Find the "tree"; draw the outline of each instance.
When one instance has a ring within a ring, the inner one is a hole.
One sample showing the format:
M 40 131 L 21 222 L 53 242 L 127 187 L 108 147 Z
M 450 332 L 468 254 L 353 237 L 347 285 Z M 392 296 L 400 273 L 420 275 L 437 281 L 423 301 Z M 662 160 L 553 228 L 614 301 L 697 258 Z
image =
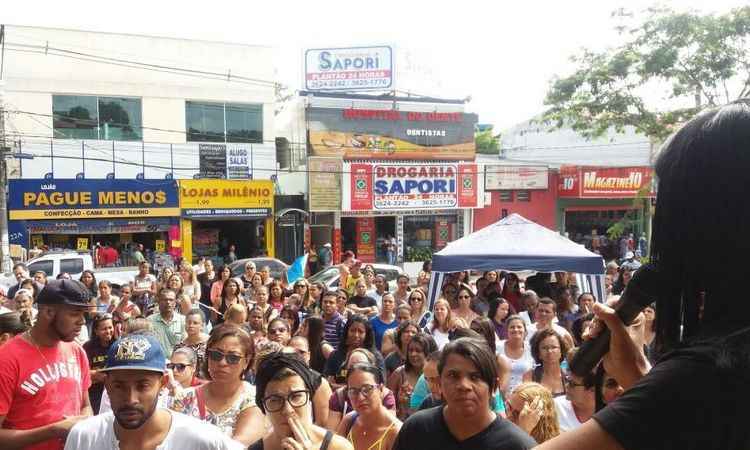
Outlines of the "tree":
M 499 150 L 500 134 L 496 135 L 492 135 L 492 127 L 482 131 L 475 132 L 475 140 L 476 150 L 478 153 L 499 155 Z
M 542 117 L 555 128 L 570 127 L 586 138 L 600 137 L 611 128 L 621 132 L 628 125 L 646 136 L 661 139 L 669 135 L 675 126 L 704 108 L 724 103 L 750 95 L 750 6 L 744 6 L 722 15 L 701 15 L 695 12 L 677 12 L 668 8 L 649 8 L 644 21 L 630 25 L 635 19 L 634 15 L 620 8 L 612 15 L 622 23 L 616 27 L 625 42 L 617 47 L 600 52 L 585 49 L 571 59 L 578 66 L 570 76 L 554 78 L 545 100 L 549 108 Z M 667 98 L 658 102 L 669 107 L 655 108 L 650 101 L 659 90 Z

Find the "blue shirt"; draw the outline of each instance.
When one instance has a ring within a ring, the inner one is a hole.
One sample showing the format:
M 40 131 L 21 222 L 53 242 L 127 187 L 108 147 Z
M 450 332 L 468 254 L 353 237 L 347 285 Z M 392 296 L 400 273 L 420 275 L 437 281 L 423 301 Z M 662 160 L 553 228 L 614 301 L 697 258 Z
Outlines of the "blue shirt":
M 384 333 L 389 329 L 397 328 L 399 324 L 395 317 L 390 323 L 386 323 L 381 320 L 379 316 L 376 316 L 369 320 L 373 328 L 375 339 L 376 348 L 380 351 L 381 350 L 382 340 Z

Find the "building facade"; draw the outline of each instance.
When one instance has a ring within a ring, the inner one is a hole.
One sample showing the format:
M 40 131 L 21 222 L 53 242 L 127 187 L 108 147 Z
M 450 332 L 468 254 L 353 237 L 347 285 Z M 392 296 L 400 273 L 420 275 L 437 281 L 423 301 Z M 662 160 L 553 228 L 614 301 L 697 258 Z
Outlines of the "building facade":
M 238 250 L 239 257 L 274 253 L 273 199 L 277 174 L 274 119 L 275 87 L 274 49 L 268 47 L 157 37 L 46 28 L 7 26 L 3 75 L 7 138 L 16 157 L 10 165 L 11 189 L 24 189 L 30 201 L 43 201 L 51 186 L 64 186 L 62 207 L 79 213 L 44 217 L 18 211 L 10 215 L 11 243 L 22 249 L 36 246 L 89 249 L 98 241 L 111 241 L 113 245 L 142 244 L 168 252 L 194 259 L 201 255 L 220 259 L 229 244 L 254 235 L 249 244 Z M 154 218 L 144 201 L 151 189 L 168 185 L 169 209 Z M 73 193 L 91 193 L 91 203 Z M 192 251 L 202 246 L 214 253 L 200 254 Z M 102 215 L 87 216 L 86 210 L 99 210 Z

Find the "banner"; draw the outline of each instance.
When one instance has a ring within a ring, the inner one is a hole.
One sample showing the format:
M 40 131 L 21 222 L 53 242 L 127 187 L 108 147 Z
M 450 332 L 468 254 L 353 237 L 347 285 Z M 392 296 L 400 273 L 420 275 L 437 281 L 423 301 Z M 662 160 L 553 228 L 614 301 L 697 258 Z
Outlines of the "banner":
M 344 184 L 347 188 L 343 196 L 345 201 L 343 205 L 344 211 L 376 211 L 417 210 L 430 210 L 456 208 L 477 208 L 480 188 L 477 184 L 476 164 L 376 164 L 354 163 L 344 167 L 344 171 L 350 178 L 349 182 Z
M 592 167 L 585 167 L 565 166 L 560 169 L 560 176 L 557 194 L 561 197 L 588 198 L 636 198 L 640 193 L 650 197 L 654 195 L 652 186 L 653 170 L 649 167 L 600 168 Z
M 253 177 L 250 171 L 250 144 L 219 144 L 208 143 L 204 144 L 199 144 L 199 178 L 228 179 L 249 179 Z
M 426 112 L 391 110 L 349 109 L 323 108 L 312 107 L 307 109 L 306 113 L 309 130 L 309 141 L 313 155 L 353 159 L 406 160 L 475 160 L 474 128 L 477 122 L 477 115 L 458 112 Z
M 179 213 L 176 181 L 167 180 L 75 180 L 18 179 L 9 181 L 8 198 L 9 220 L 50 219 L 91 219 L 139 217 L 164 217 L 177 216 Z
M 266 217 L 272 214 L 274 201 L 274 185 L 272 181 L 262 180 L 251 181 L 227 180 L 180 180 L 179 184 L 181 215 L 187 217 L 235 216 L 249 218 L 255 218 Z
M 343 167 L 343 163 L 340 159 L 313 157 L 308 157 L 308 167 L 309 173 L 308 177 L 309 183 L 308 197 L 309 211 L 317 212 L 332 211 L 341 211 L 341 182 Z
M 351 196 L 351 210 L 369 210 L 373 208 L 373 195 L 372 173 L 373 167 L 369 164 L 350 164 L 350 174 L 351 186 L 350 190 Z
M 387 46 L 373 47 L 340 48 L 322 49 L 310 49 L 305 52 L 305 89 L 312 91 L 386 89 L 391 88 L 393 84 L 393 53 L 391 47 Z
M 459 173 L 458 196 L 458 207 L 473 207 L 477 205 L 477 166 L 473 164 L 469 165 L 459 165 L 458 168 Z
M 548 189 L 548 179 L 549 169 L 545 166 L 515 166 L 493 165 L 485 165 L 485 190 L 519 190 L 542 189 Z
M 374 218 L 357 218 L 355 225 L 356 242 L 357 252 L 356 251 L 357 258 L 366 263 L 374 263 L 376 259 L 375 248 L 375 240 L 376 242 Z
M 434 243 L 434 250 L 439 250 L 445 247 L 451 239 L 451 224 L 446 220 L 435 220 Z

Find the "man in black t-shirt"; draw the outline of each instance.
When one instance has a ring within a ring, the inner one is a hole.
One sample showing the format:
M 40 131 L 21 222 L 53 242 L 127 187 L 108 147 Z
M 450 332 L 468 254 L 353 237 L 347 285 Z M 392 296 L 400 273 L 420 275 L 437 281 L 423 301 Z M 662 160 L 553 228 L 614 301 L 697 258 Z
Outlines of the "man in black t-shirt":
M 498 370 L 495 356 L 485 342 L 470 338 L 461 338 L 447 344 L 443 350 L 438 366 L 442 395 L 446 406 L 419 411 L 409 417 L 403 425 L 392 450 L 434 449 L 449 450 L 522 450 L 533 448 L 537 443 L 522 430 L 508 420 L 498 417 L 491 407 L 492 394 L 497 387 Z

